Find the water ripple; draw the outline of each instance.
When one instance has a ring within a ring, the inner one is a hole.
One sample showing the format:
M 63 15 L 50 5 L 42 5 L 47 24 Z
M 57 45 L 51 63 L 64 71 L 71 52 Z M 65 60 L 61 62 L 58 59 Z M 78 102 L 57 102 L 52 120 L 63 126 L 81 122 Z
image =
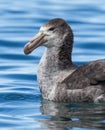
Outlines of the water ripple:
M 49 0 L 31 0 L 26 2 L 25 0 L 12 1 L 8 0 L 0 0 L 0 14 L 1 18 L 0 23 L 0 82 L 0 130 L 7 130 L 42 130 L 42 129 L 49 130 L 61 130 L 72 129 L 74 130 L 79 129 L 88 130 L 105 129 L 105 104 L 69 104 L 57 103 L 46 101 L 41 100 L 41 95 L 38 87 L 36 74 L 37 70 L 37 66 L 41 57 L 43 53 L 44 49 L 43 47 L 36 49 L 31 55 L 27 56 L 24 55 L 23 48 L 30 38 L 35 35 L 38 31 L 41 25 L 50 19 L 57 17 L 63 18 L 68 22 L 72 29 L 74 33 L 74 37 L 73 60 L 76 64 L 81 65 L 89 61 L 99 59 L 105 58 L 105 50 L 104 52 L 105 44 L 105 0 L 97 0 L 93 1 L 89 0 L 80 1 L 76 0 Z

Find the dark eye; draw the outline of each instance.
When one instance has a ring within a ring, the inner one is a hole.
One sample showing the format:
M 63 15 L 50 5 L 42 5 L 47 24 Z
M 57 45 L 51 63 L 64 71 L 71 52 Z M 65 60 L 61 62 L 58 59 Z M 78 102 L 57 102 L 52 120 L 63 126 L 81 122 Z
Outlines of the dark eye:
M 52 27 L 48 29 L 48 31 L 52 31 L 56 28 Z

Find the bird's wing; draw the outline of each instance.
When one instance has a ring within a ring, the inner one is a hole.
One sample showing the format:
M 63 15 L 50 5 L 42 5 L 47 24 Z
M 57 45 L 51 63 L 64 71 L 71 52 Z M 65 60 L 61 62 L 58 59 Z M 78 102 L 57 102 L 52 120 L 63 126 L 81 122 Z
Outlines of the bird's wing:
M 104 84 L 105 87 L 105 60 L 96 60 L 98 61 L 94 61 L 87 64 L 79 67 L 70 75 L 63 80 L 62 83 L 66 84 L 68 90 L 69 89 L 80 89 L 85 88 L 89 86 L 94 85 L 94 86 L 100 84 Z

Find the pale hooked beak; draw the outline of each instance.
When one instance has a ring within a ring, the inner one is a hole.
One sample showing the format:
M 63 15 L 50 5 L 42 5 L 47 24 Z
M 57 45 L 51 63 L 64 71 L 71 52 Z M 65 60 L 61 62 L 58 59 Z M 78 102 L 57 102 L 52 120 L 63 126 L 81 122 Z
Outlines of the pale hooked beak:
M 45 44 L 46 40 L 44 38 L 45 35 L 41 32 L 40 32 L 31 39 L 30 40 L 25 46 L 24 49 L 24 53 L 27 54 L 31 53 L 31 52 L 39 46 L 41 46 L 44 42 Z

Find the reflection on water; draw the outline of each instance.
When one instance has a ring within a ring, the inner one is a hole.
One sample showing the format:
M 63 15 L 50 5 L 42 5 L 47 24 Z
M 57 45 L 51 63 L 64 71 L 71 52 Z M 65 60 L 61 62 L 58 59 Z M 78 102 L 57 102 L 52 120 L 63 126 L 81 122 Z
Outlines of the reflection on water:
M 70 104 L 56 103 L 48 101 L 41 101 L 41 95 L 38 87 L 36 74 L 37 66 L 41 57 L 43 53 L 44 49 L 43 47 L 37 48 L 30 56 L 25 56 L 23 52 L 23 48 L 26 43 L 31 37 L 37 33 L 41 25 L 50 19 L 58 17 L 63 18 L 70 24 L 72 29 L 74 33 L 74 45 L 73 54 L 72 58 L 75 63 L 80 65 L 92 60 L 100 59 L 105 58 L 105 0 L 94 0 L 96 1 L 88 0 L 83 1 L 79 0 L 28 0 L 30 1 L 22 0 L 0 0 L 0 57 L 0 130 L 43 130 L 41 129 L 50 130 L 72 130 L 100 129 L 104 129 L 105 125 L 105 111 L 104 113 L 105 104 Z
M 69 127 L 69 129 L 82 128 L 88 129 L 103 128 L 104 130 L 105 126 L 105 123 L 104 125 L 105 119 L 105 104 L 72 104 L 60 103 L 56 103 L 49 101 L 43 100 L 42 103 L 41 110 L 42 114 L 48 116 L 48 119 L 44 120 L 40 120 L 40 121 L 42 124 L 42 126 L 48 128 L 50 130 L 68 130 Z

